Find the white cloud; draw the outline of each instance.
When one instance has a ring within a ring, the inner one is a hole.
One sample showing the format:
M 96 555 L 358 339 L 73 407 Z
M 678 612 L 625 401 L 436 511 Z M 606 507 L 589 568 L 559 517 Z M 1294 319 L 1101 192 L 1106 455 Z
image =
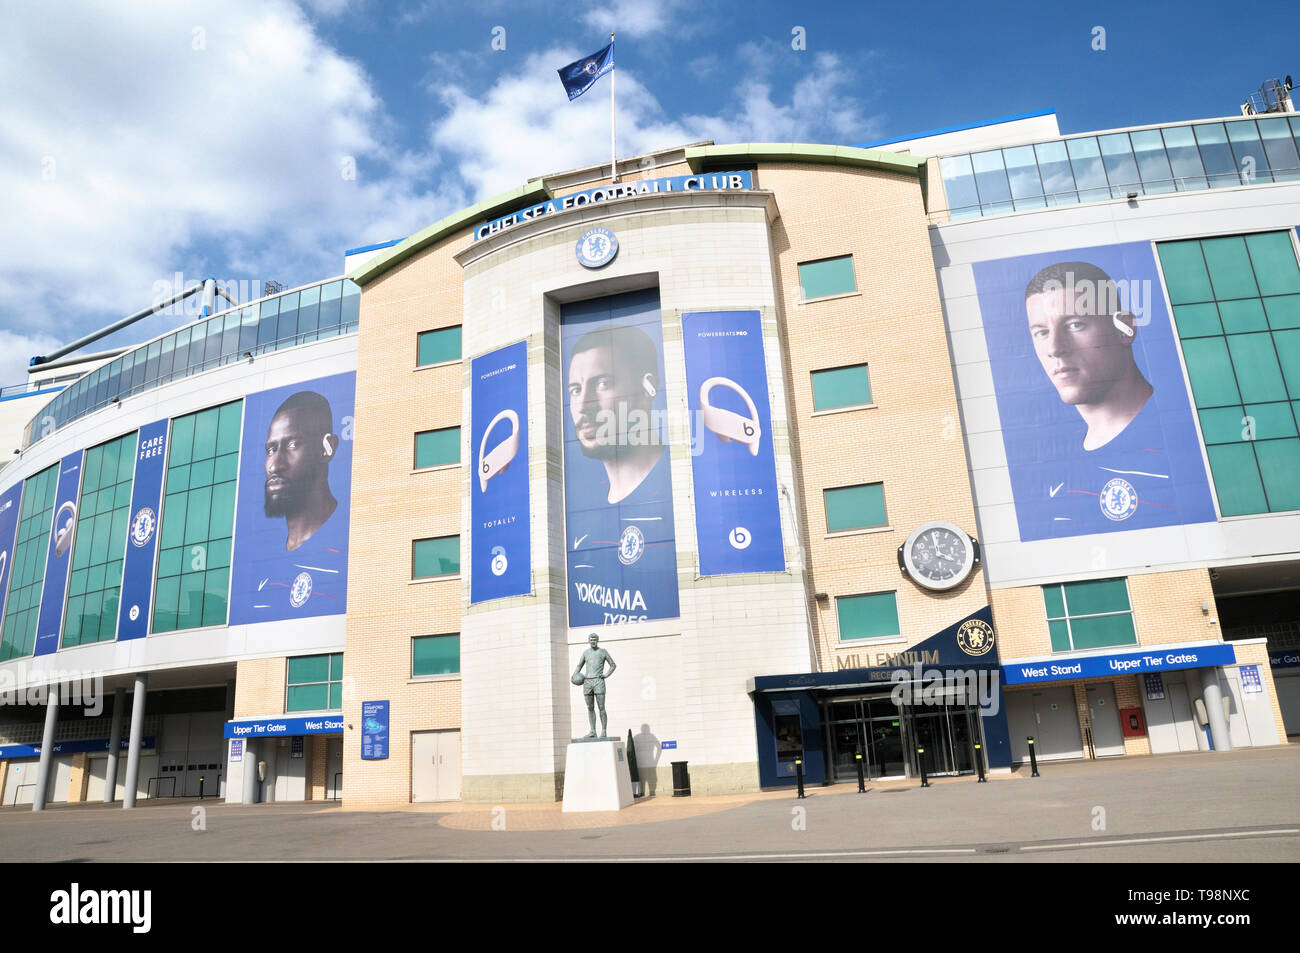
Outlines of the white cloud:
M 679 15 L 685 5 L 684 0 L 614 0 L 590 6 L 583 16 L 583 21 L 589 26 L 599 30 L 606 35 L 612 32 L 634 38 L 654 35 L 674 29 L 683 29 L 686 25 Z

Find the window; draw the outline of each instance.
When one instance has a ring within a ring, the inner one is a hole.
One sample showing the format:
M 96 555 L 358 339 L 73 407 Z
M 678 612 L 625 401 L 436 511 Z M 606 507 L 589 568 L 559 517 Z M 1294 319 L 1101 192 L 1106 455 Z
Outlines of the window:
M 73 550 L 62 643 L 64 647 L 114 640 L 116 633 L 118 608 L 133 480 L 137 433 L 132 433 L 86 451 L 77 529 Z
M 343 653 L 292 658 L 287 659 L 286 712 L 329 710 L 341 710 L 342 697 Z
M 417 337 L 417 366 L 422 367 L 461 359 L 461 326 L 422 332 Z
M 1220 513 L 1225 516 L 1300 510 L 1300 430 L 1296 427 L 1300 406 L 1300 272 L 1289 231 L 1163 243 L 1158 249 L 1213 477 Z
M 812 378 L 814 409 L 818 411 L 846 407 L 865 405 L 872 402 L 867 363 L 845 367 L 813 371 Z
M 152 631 L 157 633 L 226 623 L 242 409 L 242 401 L 233 402 L 174 419 L 172 425 L 159 539 L 159 549 Z
M 828 532 L 832 532 L 887 525 L 883 495 L 883 483 L 870 484 L 824 490 L 824 495 Z
M 898 618 L 895 591 L 840 597 L 835 600 L 841 641 L 898 636 L 901 631 Z
M 430 578 L 458 574 L 460 570 L 459 535 L 413 541 L 413 579 Z
M 1133 644 L 1137 643 L 1125 578 L 1048 585 L 1043 587 L 1052 651 L 1064 651 Z
M 415 454 L 414 467 L 418 469 L 460 463 L 460 427 L 442 429 L 420 432 L 415 435 Z
M 459 634 L 416 637 L 412 639 L 412 676 L 455 674 L 460 673 L 460 653 Z
M 851 255 L 798 265 L 801 286 L 804 300 L 857 291 Z
M 31 655 L 34 651 L 38 615 L 60 466 L 56 463 L 26 480 L 23 487 L 16 542 L 12 557 L 8 598 L 6 602 L 3 629 L 3 641 L 0 645 L 0 661 Z

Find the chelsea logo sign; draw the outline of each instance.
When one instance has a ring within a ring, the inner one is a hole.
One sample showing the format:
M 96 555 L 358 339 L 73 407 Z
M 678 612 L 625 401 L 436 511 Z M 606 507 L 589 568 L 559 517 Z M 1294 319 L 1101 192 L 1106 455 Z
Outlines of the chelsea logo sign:
M 130 528 L 130 537 L 132 544 L 138 548 L 147 545 L 153 535 L 157 523 L 155 514 L 152 508 L 145 506 L 136 512 L 132 520 Z
M 611 231 L 602 227 L 595 227 L 586 231 L 578 241 L 575 250 L 579 263 L 588 268 L 599 268 L 609 263 L 616 257 L 619 247 L 617 239 Z
M 631 524 L 621 533 L 617 551 L 617 557 L 622 564 L 626 566 L 632 565 L 639 560 L 644 552 L 646 543 L 643 532 L 635 524 Z
M 1136 512 L 1138 505 L 1138 498 L 1135 488 L 1129 483 L 1122 479 L 1116 478 L 1109 481 L 1103 488 L 1100 494 L 1100 504 L 1102 511 L 1106 517 L 1113 521 L 1121 521 L 1127 519 Z

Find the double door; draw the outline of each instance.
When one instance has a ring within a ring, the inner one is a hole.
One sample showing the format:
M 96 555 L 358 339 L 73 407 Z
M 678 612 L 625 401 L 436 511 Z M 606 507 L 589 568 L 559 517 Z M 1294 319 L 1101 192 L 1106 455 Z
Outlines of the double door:
M 913 769 L 918 775 L 923 765 L 927 775 L 959 774 L 974 771 L 974 744 L 979 735 L 975 711 L 970 705 L 950 703 L 940 705 L 912 707 L 908 709 L 908 724 L 911 741 L 909 748 Z
M 867 778 L 904 777 L 906 772 L 905 761 L 902 716 L 888 695 L 845 700 L 838 700 L 827 703 L 826 712 L 833 781 L 856 780 L 856 754 L 862 752 L 864 773 Z
M 461 752 L 459 731 L 412 732 L 412 802 L 459 800 L 461 792 Z

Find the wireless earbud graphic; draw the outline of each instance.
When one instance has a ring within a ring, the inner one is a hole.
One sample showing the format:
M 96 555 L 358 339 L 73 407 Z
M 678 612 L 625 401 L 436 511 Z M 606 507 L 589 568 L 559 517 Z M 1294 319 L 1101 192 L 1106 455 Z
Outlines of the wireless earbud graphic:
M 1119 311 L 1112 314 L 1112 321 L 1115 328 L 1127 337 L 1131 338 L 1135 336 L 1135 331 L 1122 319 L 1125 318 L 1136 321 L 1135 315 L 1131 312 Z
M 497 474 L 504 471 L 516 455 L 519 448 L 519 418 L 514 410 L 504 409 L 493 418 L 485 432 L 481 442 L 478 460 L 478 476 L 481 492 L 486 492 L 488 481 Z M 490 453 L 484 455 L 489 436 L 496 425 L 503 420 L 510 420 L 513 430 L 509 437 L 492 449 Z
M 63 503 L 59 508 L 54 521 L 55 531 L 55 556 L 60 558 L 67 554 L 72 545 L 75 534 L 76 512 L 76 503 L 70 500 Z M 63 518 L 66 511 L 67 518 L 65 523 Z
M 703 425 L 724 441 L 733 441 L 746 444 L 752 456 L 757 456 L 761 437 L 757 408 L 750 396 L 740 385 L 726 377 L 711 377 L 703 383 L 700 390 L 700 399 Z M 733 391 L 743 398 L 752 417 L 748 419 L 728 410 L 709 405 L 708 394 L 714 386 L 723 386 Z

